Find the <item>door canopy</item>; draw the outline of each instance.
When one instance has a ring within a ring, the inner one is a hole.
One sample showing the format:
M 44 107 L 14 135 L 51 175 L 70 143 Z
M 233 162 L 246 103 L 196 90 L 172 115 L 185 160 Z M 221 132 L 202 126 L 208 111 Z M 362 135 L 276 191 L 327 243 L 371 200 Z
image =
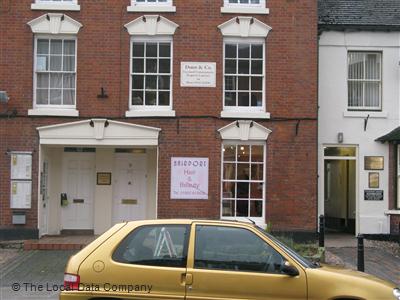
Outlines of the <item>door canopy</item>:
M 37 128 L 40 139 L 40 144 L 49 145 L 70 145 L 93 146 L 154 146 L 158 145 L 158 137 L 161 130 L 158 128 L 104 119 L 90 119 L 88 120 L 80 121 L 46 126 Z

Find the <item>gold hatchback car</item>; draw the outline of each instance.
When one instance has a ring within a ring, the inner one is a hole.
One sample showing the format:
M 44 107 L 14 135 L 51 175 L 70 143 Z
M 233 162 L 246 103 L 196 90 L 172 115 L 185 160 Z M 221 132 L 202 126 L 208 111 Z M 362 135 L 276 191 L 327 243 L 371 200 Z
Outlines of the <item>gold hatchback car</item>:
M 248 223 L 224 221 L 174 220 L 153 220 L 121 223 L 116 225 L 71 258 L 67 264 L 64 279 L 64 289 L 59 298 L 63 300 L 103 299 L 208 299 L 342 299 L 377 299 L 400 300 L 400 290 L 390 283 L 363 273 L 316 264 L 308 261 L 257 226 Z

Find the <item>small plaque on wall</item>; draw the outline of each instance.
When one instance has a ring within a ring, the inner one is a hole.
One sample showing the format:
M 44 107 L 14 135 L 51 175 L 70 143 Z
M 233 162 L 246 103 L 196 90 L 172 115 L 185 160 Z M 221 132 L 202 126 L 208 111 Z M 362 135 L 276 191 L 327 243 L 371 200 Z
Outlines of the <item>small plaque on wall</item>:
M 111 173 L 109 172 L 98 172 L 97 175 L 97 185 L 111 185 Z
M 384 191 L 382 190 L 364 190 L 364 200 L 371 201 L 383 201 L 384 197 Z
M 384 157 L 382 156 L 365 156 L 364 159 L 364 169 L 367 170 L 383 170 L 384 168 Z
M 369 172 L 368 175 L 369 188 L 379 188 L 379 172 Z

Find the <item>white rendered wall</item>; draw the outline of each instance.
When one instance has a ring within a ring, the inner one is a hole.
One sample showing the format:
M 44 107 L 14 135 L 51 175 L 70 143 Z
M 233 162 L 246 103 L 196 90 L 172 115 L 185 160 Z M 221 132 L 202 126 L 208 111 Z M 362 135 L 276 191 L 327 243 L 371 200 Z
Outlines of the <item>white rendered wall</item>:
M 350 145 L 358 148 L 357 160 L 356 199 L 357 214 L 356 221 L 357 233 L 372 234 L 389 233 L 389 219 L 383 212 L 388 209 L 388 199 L 389 149 L 388 144 L 375 143 L 375 139 L 389 132 L 399 125 L 399 64 L 400 56 L 399 52 L 400 38 L 399 33 L 368 32 L 335 32 L 331 31 L 321 33 L 319 45 L 319 119 L 318 134 L 319 140 L 318 153 L 319 165 L 318 169 L 319 177 L 319 189 L 318 194 L 319 214 L 324 214 L 324 179 L 323 146 L 338 145 L 337 134 L 342 131 L 344 138 L 342 146 Z M 382 112 L 347 112 L 347 51 L 382 51 Z M 384 190 L 384 201 L 364 201 L 364 190 L 368 190 L 368 171 L 364 169 L 364 156 L 384 156 L 384 170 L 380 172 L 380 184 L 379 189 Z M 364 119 L 370 114 L 366 131 L 364 131 Z

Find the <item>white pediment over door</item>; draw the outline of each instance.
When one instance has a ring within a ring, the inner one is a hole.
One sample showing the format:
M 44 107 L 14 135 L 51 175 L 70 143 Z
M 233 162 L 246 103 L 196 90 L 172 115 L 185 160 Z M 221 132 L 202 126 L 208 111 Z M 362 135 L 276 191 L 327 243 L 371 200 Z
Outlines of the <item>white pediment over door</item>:
M 253 121 L 247 120 L 238 120 L 227 125 L 223 127 L 218 130 L 223 140 L 257 141 L 267 141 L 269 134 L 273 131 Z

